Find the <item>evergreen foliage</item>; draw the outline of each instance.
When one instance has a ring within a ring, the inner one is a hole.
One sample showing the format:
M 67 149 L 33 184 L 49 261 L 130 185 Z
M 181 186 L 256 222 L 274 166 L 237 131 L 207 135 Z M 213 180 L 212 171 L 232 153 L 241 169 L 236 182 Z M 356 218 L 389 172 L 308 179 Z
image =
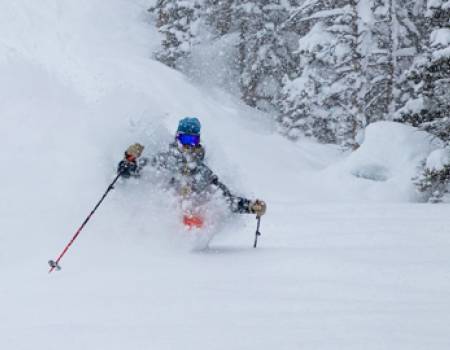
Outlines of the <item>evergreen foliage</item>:
M 234 17 L 233 9 L 235 1 L 233 0 L 205 0 L 205 10 L 206 22 L 213 28 L 216 33 L 220 36 L 224 35 L 230 32 L 233 28 L 233 15 Z
M 423 8 L 417 4 L 421 1 L 413 2 L 406 0 L 372 0 L 371 5 L 371 11 L 372 21 L 364 24 L 365 38 L 364 67 L 366 82 L 365 87 L 364 108 L 367 124 L 377 121 L 392 119 L 395 111 L 404 105 L 408 98 L 405 94 L 403 87 L 404 74 L 410 67 L 414 58 L 422 51 L 422 36 L 419 28 L 423 28 Z
M 449 93 L 450 85 L 450 1 L 439 1 L 430 2 L 427 14 L 429 21 L 430 35 L 427 50 L 420 56 L 416 60 L 413 66 L 407 74 L 407 81 L 411 97 L 405 105 L 405 107 L 399 110 L 398 115 L 399 120 L 429 132 L 446 142 L 450 142 L 450 97 Z
M 423 195 L 425 201 L 432 203 L 440 203 L 444 195 L 448 192 L 448 188 L 450 181 L 450 164 L 445 165 L 442 169 L 430 169 L 425 166 L 425 162 L 424 161 L 419 169 L 419 175 L 413 179 L 414 184 L 419 192 Z
M 357 75 L 359 71 L 355 66 L 354 46 L 358 39 L 353 35 L 353 9 L 349 1 L 344 0 L 329 2 L 317 0 L 308 2 L 299 10 L 295 10 L 291 17 L 296 23 L 296 31 L 300 33 L 306 32 L 299 41 L 298 54 L 300 58 L 300 65 L 302 69 L 298 77 L 285 82 L 280 103 L 282 113 L 280 119 L 283 130 L 289 137 L 296 138 L 302 134 L 314 137 L 321 142 L 342 144 L 353 143 L 358 122 L 358 107 L 353 105 L 362 83 Z
M 161 46 L 161 50 L 155 53 L 155 57 L 159 60 L 172 68 L 176 68 L 180 59 L 189 55 L 195 40 L 197 27 L 201 18 L 202 2 L 199 0 L 184 1 L 176 0 L 158 0 L 155 6 L 148 10 L 157 14 L 157 26 L 164 37 Z
M 279 0 L 261 0 L 257 2 L 250 0 L 239 0 L 234 7 L 234 16 L 239 24 L 239 65 L 241 94 L 242 98 L 248 105 L 268 111 L 272 109 L 282 85 L 283 78 L 295 68 L 292 55 L 289 50 L 283 31 L 278 27 L 287 19 L 288 13 Z

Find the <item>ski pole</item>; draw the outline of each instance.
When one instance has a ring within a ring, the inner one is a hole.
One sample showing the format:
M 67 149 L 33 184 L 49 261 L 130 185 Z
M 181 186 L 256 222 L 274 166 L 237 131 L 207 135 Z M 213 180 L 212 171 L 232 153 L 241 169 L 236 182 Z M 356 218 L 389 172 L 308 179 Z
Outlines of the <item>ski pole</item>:
M 259 235 L 260 237 L 261 233 L 259 230 L 260 226 L 260 222 L 261 218 L 259 215 L 256 217 L 257 221 L 257 226 L 255 234 L 255 238 L 253 248 L 256 248 L 257 247 L 257 243 L 258 237 Z
M 109 186 L 99 201 L 78 229 L 70 241 L 59 255 L 56 260 L 49 260 L 48 263 L 50 267 L 49 273 L 51 273 L 54 269 L 61 270 L 59 263 L 62 258 L 76 239 L 87 223 L 95 212 L 106 197 L 109 192 L 113 189 L 115 184 L 122 174 L 122 172 L 119 172 L 113 181 Z

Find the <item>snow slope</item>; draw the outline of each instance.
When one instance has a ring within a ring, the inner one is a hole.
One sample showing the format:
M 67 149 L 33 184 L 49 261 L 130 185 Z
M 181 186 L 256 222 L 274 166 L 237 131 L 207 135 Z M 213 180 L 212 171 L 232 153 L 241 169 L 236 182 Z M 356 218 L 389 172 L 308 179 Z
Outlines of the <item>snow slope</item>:
M 371 349 L 447 349 L 450 345 L 448 330 L 450 318 L 449 238 L 446 214 L 450 207 L 408 203 L 412 189 L 399 186 L 409 177 L 416 162 L 437 146 L 425 144 L 426 135 L 414 136 L 415 131 L 402 126 L 376 125 L 367 131 L 365 145 L 348 158 L 333 147 L 304 142 L 293 144 L 275 133 L 270 117 L 252 111 L 219 90 L 194 86 L 182 75 L 148 58 L 158 40 L 145 11 L 152 1 L 136 0 L 45 0 L 41 1 L 17 0 L 0 3 L 0 156 L 3 164 L 0 173 L 0 349 L 27 349 Z M 112 192 L 62 262 L 63 271 L 48 276 L 46 260 L 55 258 L 111 181 L 124 148 L 134 141 L 145 143 L 147 156 L 166 146 L 179 118 L 185 115 L 197 115 L 202 121 L 209 164 L 236 193 L 266 199 L 270 207 L 262 222 L 260 248 L 251 249 L 256 221 L 250 215 L 226 219 L 208 251 L 193 252 L 189 234 L 181 229 L 173 199 L 153 185 L 150 173 L 142 181 L 122 183 Z M 377 139 L 385 146 L 377 151 Z

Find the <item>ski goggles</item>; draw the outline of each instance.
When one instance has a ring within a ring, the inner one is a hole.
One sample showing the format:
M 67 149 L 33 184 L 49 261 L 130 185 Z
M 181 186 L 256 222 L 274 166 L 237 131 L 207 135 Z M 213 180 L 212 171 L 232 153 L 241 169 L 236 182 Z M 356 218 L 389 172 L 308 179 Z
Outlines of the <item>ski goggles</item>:
M 191 134 L 187 134 L 179 133 L 176 138 L 182 145 L 187 146 L 195 146 L 199 145 L 200 141 L 200 135 Z

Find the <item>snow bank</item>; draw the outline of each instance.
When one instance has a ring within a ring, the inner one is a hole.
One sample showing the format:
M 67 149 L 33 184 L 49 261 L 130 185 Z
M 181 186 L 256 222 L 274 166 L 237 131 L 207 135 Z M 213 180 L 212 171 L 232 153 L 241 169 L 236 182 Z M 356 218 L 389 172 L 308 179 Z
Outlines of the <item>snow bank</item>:
M 341 170 L 358 179 L 355 186 L 369 197 L 376 200 L 413 200 L 415 192 L 411 180 L 416 173 L 421 161 L 427 158 L 430 152 L 442 146 L 437 140 L 433 140 L 430 134 L 402 124 L 391 122 L 376 122 L 367 127 L 363 144 L 343 162 Z
M 443 169 L 445 165 L 447 165 L 450 163 L 449 150 L 448 148 L 440 148 L 442 149 L 437 149 L 430 153 L 426 160 L 425 164 L 427 169 L 438 171 Z

